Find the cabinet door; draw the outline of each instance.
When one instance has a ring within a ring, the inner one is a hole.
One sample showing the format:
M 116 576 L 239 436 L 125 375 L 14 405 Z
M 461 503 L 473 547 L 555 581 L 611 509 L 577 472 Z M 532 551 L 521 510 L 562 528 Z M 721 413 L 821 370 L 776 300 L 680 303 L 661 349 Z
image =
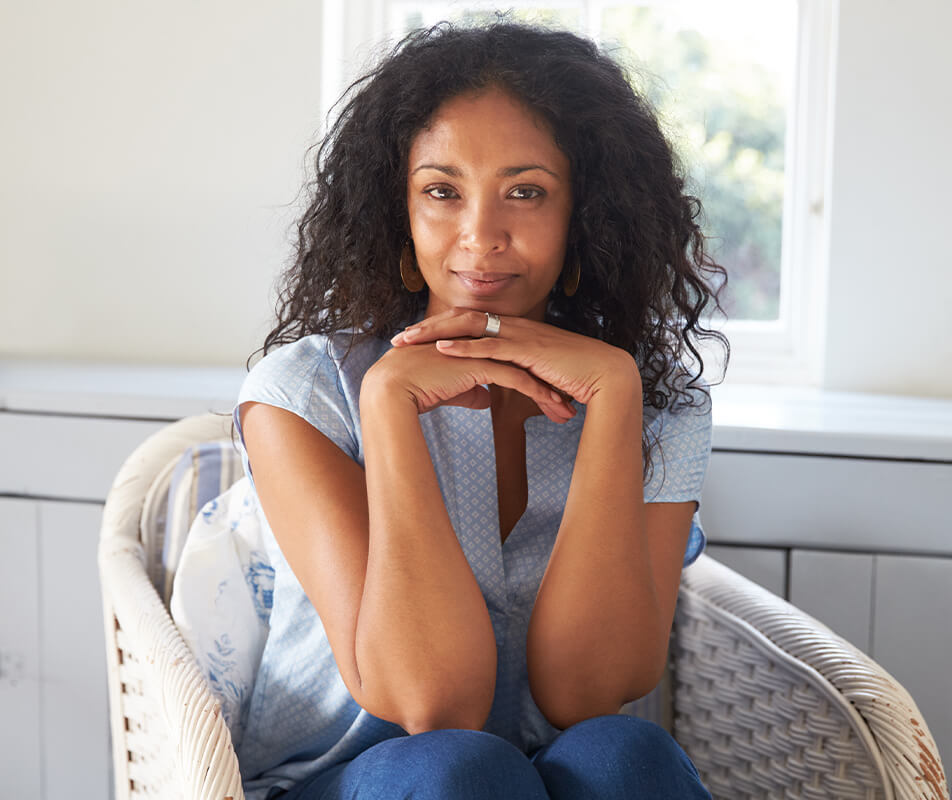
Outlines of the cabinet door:
M 876 555 L 875 574 L 874 619 L 872 638 L 873 655 L 912 695 L 937 742 L 946 768 L 952 764 L 952 634 L 952 559 Z
M 32 501 L 0 498 L 0 599 L 0 777 L 3 797 L 36 799 L 41 797 L 41 769 L 39 609 L 38 504 Z
M 103 501 L 120 466 L 133 450 L 150 435 L 164 427 L 166 423 L 131 420 L 89 418 L 7 412 L 0 412 L 0 440 L 3 444 L 3 457 L 0 461 L 0 492 L 19 495 Z
M 787 553 L 784 549 L 728 546 L 710 544 L 704 549 L 708 555 L 777 595 L 786 598 L 786 569 Z
M 97 563 L 97 549 L 102 513 L 101 505 L 64 502 L 40 502 L 40 566 L 42 681 L 42 708 L 45 799 L 70 797 L 107 798 L 110 793 L 110 758 L 104 634 Z
M 872 618 L 873 555 L 864 554 L 836 553 L 807 550 L 791 550 L 790 602 L 822 622 L 862 651 L 870 654 L 870 629 Z
M 952 463 L 916 463 L 871 459 L 847 459 L 826 457 L 714 451 L 706 478 L 701 505 L 705 530 L 712 541 L 742 545 L 770 545 L 865 552 L 896 551 L 952 554 L 952 539 L 946 535 L 947 500 L 952 486 Z

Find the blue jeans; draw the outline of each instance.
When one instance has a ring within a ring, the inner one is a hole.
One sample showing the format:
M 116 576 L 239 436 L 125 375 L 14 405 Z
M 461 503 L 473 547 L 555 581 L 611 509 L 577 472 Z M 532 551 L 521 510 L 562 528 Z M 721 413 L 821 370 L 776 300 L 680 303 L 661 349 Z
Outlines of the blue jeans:
M 441 730 L 390 739 L 373 746 L 354 759 L 331 768 L 281 794 L 280 800 L 449 800 L 568 800 L 697 799 L 711 800 L 691 761 L 670 735 L 656 724 L 630 716 L 614 715 L 589 719 L 562 732 L 553 742 L 528 756 L 503 739 L 485 732 L 465 730 Z

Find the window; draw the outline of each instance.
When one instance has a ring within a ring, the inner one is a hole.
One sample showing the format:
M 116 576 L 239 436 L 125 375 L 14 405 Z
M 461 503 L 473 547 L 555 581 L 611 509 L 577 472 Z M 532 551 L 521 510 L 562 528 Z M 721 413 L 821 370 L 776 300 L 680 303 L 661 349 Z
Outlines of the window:
M 519 0 L 505 4 L 435 0 L 367 0 L 326 12 L 324 38 L 328 44 L 324 88 L 325 105 L 330 105 L 350 78 L 372 59 L 374 43 L 397 40 L 408 30 L 447 19 L 467 21 L 494 17 L 494 8 L 506 8 L 514 18 L 547 23 L 579 31 L 599 41 L 630 69 L 636 86 L 655 103 L 670 138 L 690 171 L 689 190 L 701 198 L 705 209 L 704 225 L 714 257 L 728 269 L 729 283 L 723 299 L 730 320 L 722 327 L 732 341 L 731 381 L 776 381 L 810 383 L 818 381 L 823 296 L 825 143 L 831 0 L 649 0 L 625 3 L 611 0 Z

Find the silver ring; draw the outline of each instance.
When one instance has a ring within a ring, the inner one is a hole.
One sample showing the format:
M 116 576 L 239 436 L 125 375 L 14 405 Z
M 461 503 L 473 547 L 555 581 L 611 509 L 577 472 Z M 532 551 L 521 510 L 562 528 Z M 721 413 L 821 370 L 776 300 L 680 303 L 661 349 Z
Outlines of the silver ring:
M 498 337 L 501 326 L 501 321 L 499 316 L 490 312 L 485 312 L 487 318 L 486 327 L 483 334 L 484 337 Z

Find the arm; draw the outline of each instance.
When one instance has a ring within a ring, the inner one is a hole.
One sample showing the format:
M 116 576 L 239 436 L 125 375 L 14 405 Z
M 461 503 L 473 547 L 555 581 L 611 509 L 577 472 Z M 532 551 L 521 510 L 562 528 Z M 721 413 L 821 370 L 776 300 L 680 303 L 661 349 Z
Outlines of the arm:
M 590 399 L 561 526 L 535 604 L 528 635 L 527 652 L 530 684 L 535 701 L 551 723 L 562 728 L 594 715 L 616 713 L 621 705 L 652 690 L 662 674 L 675 606 L 683 556 L 695 504 L 691 503 L 644 504 L 642 484 L 642 386 L 633 360 L 628 356 L 628 363 L 612 373 Z
M 261 504 L 281 549 L 320 616 L 345 684 L 360 706 L 413 732 L 439 727 L 482 727 L 492 702 L 496 665 L 495 642 L 485 603 L 448 519 L 419 423 L 420 397 L 478 406 L 482 396 L 475 386 L 485 377 L 475 361 L 464 370 L 428 346 L 383 358 L 365 375 L 360 398 L 366 473 L 330 440 L 302 418 L 273 406 L 250 402 L 240 408 L 243 433 Z M 504 365 L 490 365 L 497 382 L 507 380 L 499 371 L 509 370 L 528 393 L 534 381 L 524 372 Z M 407 390 L 406 376 L 414 376 L 414 391 Z M 449 390 L 439 382 L 451 377 Z
M 415 717 L 405 728 L 411 732 L 438 727 L 482 728 L 494 695 L 496 659 L 495 639 L 486 604 L 449 520 L 422 432 L 415 403 L 384 383 L 365 388 L 361 395 L 370 533 L 365 582 L 355 634 L 355 657 L 360 666 L 379 683 L 379 690 L 393 707 L 409 701 Z
M 454 309 L 411 326 L 394 340 L 398 348 L 410 342 L 435 341 L 440 350 L 461 359 L 486 358 L 515 363 L 588 407 L 561 527 L 539 590 L 530 623 L 527 646 L 530 687 L 540 709 L 555 726 L 563 727 L 598 714 L 615 713 L 625 701 L 642 696 L 657 683 L 663 668 L 694 502 L 644 504 L 642 481 L 642 388 L 637 366 L 629 353 L 602 342 L 527 319 L 504 317 L 500 337 L 465 340 L 459 337 L 481 335 L 486 315 L 463 309 Z

